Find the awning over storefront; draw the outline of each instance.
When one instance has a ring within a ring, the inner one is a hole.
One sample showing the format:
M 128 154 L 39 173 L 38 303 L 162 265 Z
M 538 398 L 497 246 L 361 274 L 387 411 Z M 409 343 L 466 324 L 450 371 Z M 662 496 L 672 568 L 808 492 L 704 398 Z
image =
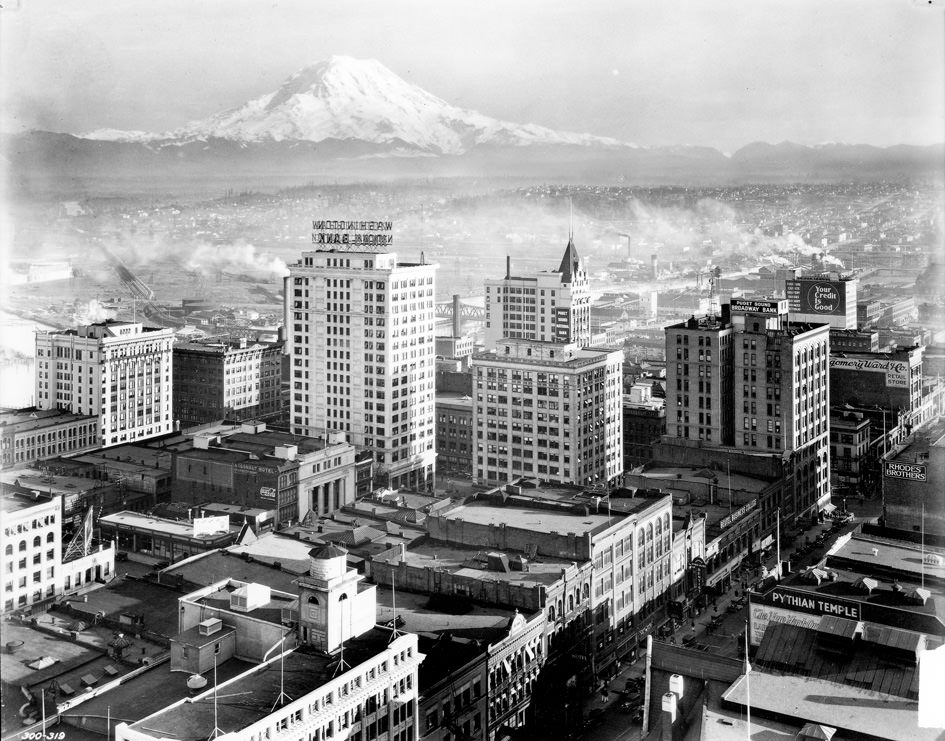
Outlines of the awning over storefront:
M 826 503 L 821 509 L 821 511 L 827 514 L 832 514 L 837 509 L 836 505 L 830 503 Z

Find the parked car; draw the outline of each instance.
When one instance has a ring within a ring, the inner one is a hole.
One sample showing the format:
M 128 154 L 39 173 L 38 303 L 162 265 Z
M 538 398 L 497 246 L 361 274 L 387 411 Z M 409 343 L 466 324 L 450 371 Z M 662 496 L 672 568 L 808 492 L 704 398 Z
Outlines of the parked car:
M 584 728 L 590 728 L 595 727 L 603 723 L 605 712 L 603 708 L 594 708 L 589 712 L 587 717 L 584 722 Z

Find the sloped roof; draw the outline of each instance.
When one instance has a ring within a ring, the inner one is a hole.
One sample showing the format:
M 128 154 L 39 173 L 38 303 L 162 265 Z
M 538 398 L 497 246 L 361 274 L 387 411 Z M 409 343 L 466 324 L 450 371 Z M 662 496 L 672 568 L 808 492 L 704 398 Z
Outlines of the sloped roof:
M 580 270 L 580 259 L 573 242 L 573 237 L 569 235 L 569 240 L 560 264 L 558 270 L 561 274 L 561 279 L 563 283 L 569 283 L 573 282 L 574 274 Z
M 309 556 L 314 559 L 321 560 L 327 560 L 340 557 L 347 558 L 347 550 L 333 544 L 327 544 L 313 548 L 309 552 Z

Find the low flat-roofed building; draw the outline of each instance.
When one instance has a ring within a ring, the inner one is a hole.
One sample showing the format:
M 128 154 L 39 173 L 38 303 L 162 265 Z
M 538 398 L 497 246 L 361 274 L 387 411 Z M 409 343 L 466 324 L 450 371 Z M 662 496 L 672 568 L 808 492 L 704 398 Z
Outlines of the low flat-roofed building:
M 71 413 L 62 409 L 40 409 L 33 407 L 24 409 L 0 412 L 0 467 L 7 468 L 32 465 L 38 461 L 59 456 L 93 450 L 99 446 L 98 417 Z
M 753 661 L 750 673 L 739 677 L 722 695 L 722 704 L 742 710 L 750 702 L 752 715 L 801 724 L 812 723 L 831 728 L 841 737 L 911 741 L 915 739 L 941 739 L 943 730 L 918 726 L 919 677 L 918 656 L 925 650 L 941 644 L 938 640 L 927 646 L 923 639 L 912 640 L 893 627 L 879 628 L 849 620 L 823 617 L 815 627 L 780 623 L 772 626 L 766 633 Z
M 225 515 L 229 517 L 231 525 L 240 526 L 244 524 L 248 524 L 257 535 L 272 530 L 275 522 L 276 512 L 272 509 L 256 508 L 223 503 L 210 502 L 201 504 L 197 508 L 203 516 Z
M 411 546 L 392 549 L 377 556 L 370 563 L 370 578 L 378 585 L 391 585 L 415 593 L 474 601 L 475 603 L 518 609 L 525 613 L 545 611 L 548 617 L 547 630 L 553 633 L 590 608 L 590 594 L 583 597 L 578 589 L 576 601 L 573 586 L 590 583 L 592 567 L 590 560 L 577 563 L 571 560 L 544 556 L 539 559 L 530 559 L 520 552 L 507 552 L 491 548 L 457 545 L 435 540 L 424 540 Z
M 780 482 L 773 482 L 739 473 L 684 466 L 651 465 L 624 476 L 625 485 L 673 497 L 674 509 L 705 517 L 703 549 L 696 548 L 691 559 L 701 558 L 705 578 L 701 585 L 717 593 L 725 591 L 732 582 L 733 574 L 747 558 L 758 560 L 761 553 L 773 543 L 777 517 L 772 503 L 780 487 Z
M 482 738 L 493 739 L 502 728 L 512 729 L 524 726 L 527 709 L 532 698 L 532 686 L 547 657 L 543 611 L 531 613 L 472 604 L 461 600 L 397 591 L 395 596 L 390 588 L 378 588 L 378 623 L 384 624 L 397 618 L 397 624 L 405 630 L 422 634 L 437 634 L 478 641 L 487 658 L 480 693 L 475 692 L 475 676 L 470 687 L 470 701 L 479 696 L 488 703 L 488 714 L 482 717 Z M 461 602 L 465 603 L 462 611 L 454 610 Z M 469 727 L 477 727 L 474 714 Z
M 768 589 L 749 593 L 749 616 L 751 643 L 759 646 L 771 625 L 784 622 L 815 627 L 824 615 L 881 626 L 891 627 L 916 635 L 922 634 L 940 639 L 945 638 L 945 622 L 940 608 L 945 601 L 945 567 L 928 565 L 924 579 L 922 573 L 922 552 L 918 545 L 855 533 L 851 533 L 838 539 L 824 561 L 803 572 L 793 574 Z
M 417 668 L 423 658 L 418 649 L 416 636 L 407 633 L 393 638 L 388 630 L 374 629 L 345 642 L 344 665 L 339 668 L 340 656 L 297 650 L 280 655 L 277 650 L 265 662 L 214 686 L 208 684 L 197 696 L 185 697 L 133 723 L 119 723 L 115 729 L 116 741 L 145 741 L 151 739 L 190 737 L 205 738 L 213 736 L 215 728 L 224 731 L 228 740 L 245 741 L 267 737 L 275 741 L 300 737 L 327 738 L 359 733 L 363 739 L 381 736 L 416 738 Z M 214 694 L 221 698 L 214 703 Z
M 123 493 L 117 483 L 78 476 L 58 474 L 46 469 L 23 468 L 15 470 L 0 471 L 0 489 L 25 493 L 37 492 L 58 498 L 62 503 L 62 513 L 64 529 L 68 532 L 76 525 L 91 507 L 95 507 L 97 515 L 103 512 L 111 513 L 122 509 Z
M 340 436 L 326 439 L 301 436 L 268 428 L 264 422 L 247 422 L 238 426 L 220 425 L 202 430 L 193 438 L 192 445 L 177 445 L 174 466 L 174 500 L 193 503 L 211 501 L 278 510 L 278 527 L 299 521 L 310 509 L 319 514 L 327 514 L 354 500 L 356 491 L 356 449 Z
M 141 553 L 172 562 L 202 552 L 219 549 L 231 544 L 238 538 L 240 527 L 228 526 L 226 530 L 200 535 L 195 534 L 194 522 L 170 520 L 130 511 L 122 511 L 101 518 L 98 524 L 104 537 L 115 540 L 119 549 Z

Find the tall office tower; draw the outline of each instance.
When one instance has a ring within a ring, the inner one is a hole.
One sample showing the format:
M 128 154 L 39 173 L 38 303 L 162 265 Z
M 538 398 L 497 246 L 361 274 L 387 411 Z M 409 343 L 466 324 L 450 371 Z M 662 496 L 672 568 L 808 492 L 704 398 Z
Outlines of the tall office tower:
M 474 384 L 473 428 L 476 445 L 473 463 L 473 481 L 493 485 L 529 475 L 550 482 L 583 485 L 609 485 L 623 472 L 622 455 L 623 422 L 622 413 L 622 351 L 602 348 L 580 348 L 575 344 L 545 343 L 505 338 L 495 351 L 473 355 L 471 364 Z
M 540 271 L 530 276 L 520 277 L 511 275 L 511 259 L 507 258 L 507 275 L 501 280 L 487 280 L 485 302 L 487 318 L 484 339 L 487 350 L 493 348 L 504 337 L 562 343 L 575 343 L 579 346 L 589 345 L 591 334 L 590 311 L 590 290 L 585 267 L 570 237 L 557 271 Z
M 233 341 L 212 339 L 202 341 L 179 343 L 174 347 L 174 417 L 184 428 L 223 419 L 238 421 L 274 415 L 281 411 L 281 393 L 282 343 L 255 342 L 242 338 Z
M 398 262 L 395 252 L 328 250 L 304 252 L 299 263 L 290 267 L 292 298 L 286 322 L 292 357 L 291 425 L 294 433 L 318 438 L 332 432 L 345 432 L 350 442 L 373 450 L 377 472 L 387 485 L 415 489 L 431 488 L 434 482 L 435 466 L 435 264 Z
M 692 446 L 721 448 L 719 462 L 725 464 L 725 449 L 754 454 L 779 455 L 784 463 L 783 476 L 790 482 L 780 503 L 782 516 L 798 518 L 829 502 L 829 325 L 788 321 L 788 300 L 753 301 L 735 300 L 723 307 L 722 317 L 695 318 L 666 328 L 667 376 L 667 440 L 682 439 Z
M 174 428 L 173 418 L 172 349 L 174 334 L 172 329 L 144 327 L 141 323 L 108 321 L 68 330 L 36 334 L 36 406 L 40 409 L 66 409 L 76 414 L 99 416 L 99 444 L 106 446 L 143 439 L 172 432 Z

